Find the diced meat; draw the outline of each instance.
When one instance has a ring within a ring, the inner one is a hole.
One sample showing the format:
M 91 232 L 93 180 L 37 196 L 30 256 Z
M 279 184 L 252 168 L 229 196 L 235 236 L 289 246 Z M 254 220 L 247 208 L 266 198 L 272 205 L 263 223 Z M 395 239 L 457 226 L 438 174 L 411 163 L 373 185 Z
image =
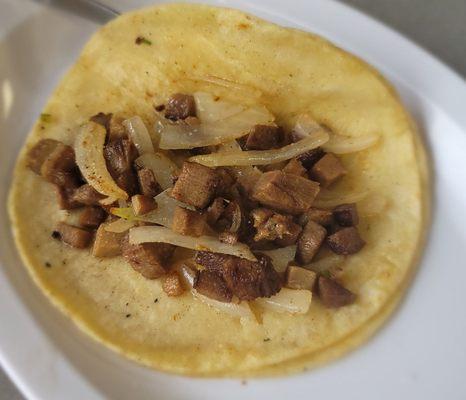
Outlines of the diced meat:
M 314 287 L 316 281 L 317 275 L 314 271 L 308 269 L 293 265 L 289 265 L 286 271 L 286 275 L 285 286 L 292 289 L 304 289 L 312 291 Z
M 256 183 L 251 193 L 251 197 L 262 204 L 276 210 L 291 214 L 299 214 L 304 212 L 309 209 L 316 196 L 319 191 L 319 184 L 308 179 L 298 176 L 292 174 L 288 174 L 281 171 L 273 171 L 262 174 Z
M 90 121 L 94 122 L 103 126 L 106 128 L 107 136 L 107 141 L 109 142 L 126 137 L 127 135 L 126 131 L 122 123 L 123 119 L 119 117 L 117 117 L 111 113 L 105 113 L 99 112 L 99 113 L 91 117 Z
M 184 287 L 183 286 L 180 278 L 178 274 L 174 271 L 167 274 L 163 282 L 162 287 L 165 293 L 169 296 L 173 297 L 181 295 L 184 291 Z
M 162 190 L 155 177 L 153 171 L 148 168 L 143 168 L 139 170 L 138 169 L 137 174 L 138 180 L 141 193 L 144 195 L 152 198 L 159 194 Z
M 127 232 L 118 233 L 106 231 L 105 228 L 108 224 L 103 222 L 96 231 L 96 235 L 92 251 L 92 255 L 96 257 L 113 257 L 122 254 L 122 242 Z
M 69 186 L 63 186 L 53 185 L 56 193 L 57 202 L 60 209 L 64 210 L 68 210 L 80 207 L 83 205 L 73 199 L 73 194 L 75 190 L 74 184 L 70 184 Z
M 111 175 L 117 184 L 130 195 L 136 194 L 138 190 L 137 179 L 136 174 L 133 168 L 133 163 L 138 155 L 137 150 L 130 140 L 121 138 L 110 142 L 104 147 L 104 156 L 106 160 L 107 167 Z
M 304 168 L 302 164 L 298 159 L 294 158 L 293 157 L 286 165 L 283 169 L 283 172 L 307 178 L 307 172 L 306 168 Z
M 72 147 L 59 143 L 56 147 L 43 163 L 41 167 L 41 174 L 46 180 L 59 186 L 64 186 L 68 187 L 72 186 L 76 187 L 79 183 L 79 179 L 77 170 L 77 166 L 75 162 L 75 155 Z
M 311 262 L 317 252 L 324 241 L 327 233 L 325 228 L 311 220 L 308 221 L 303 230 L 297 244 L 296 259 L 301 264 L 307 264 Z
M 77 227 L 61 222 L 59 222 L 56 227 L 55 231 L 53 232 L 52 236 L 58 238 L 65 243 L 73 247 L 82 249 L 88 247 L 92 239 L 92 233 L 84 229 Z
M 108 123 L 110 120 L 112 116 L 112 113 L 106 113 L 100 112 L 90 117 L 89 120 L 105 127 L 106 128 Z
M 28 151 L 27 160 L 27 166 L 33 171 L 40 176 L 42 166 L 45 161 L 62 142 L 52 139 L 42 139 L 37 143 Z
M 105 219 L 107 214 L 101 207 L 93 206 L 86 206 L 83 211 L 79 218 L 79 223 L 82 227 L 89 228 L 95 228 L 99 226 Z
M 196 282 L 195 280 L 194 288 L 201 294 L 205 296 L 221 302 L 231 302 L 233 296 L 231 291 L 230 291 L 221 275 L 215 272 L 207 270 L 203 270 L 199 272 Z
M 337 253 L 335 254 L 348 255 L 353 254 L 358 252 L 362 249 L 365 244 L 364 240 L 360 236 L 357 228 L 353 227 L 346 227 L 339 230 L 331 235 L 327 237 L 327 244 L 333 252 Z
M 265 240 L 276 241 L 277 244 L 284 246 L 290 245 L 296 242 L 301 231 L 302 230 L 300 226 L 294 222 L 292 217 L 279 214 L 267 209 L 262 208 L 256 209 L 251 212 L 254 222 L 254 226 L 256 229 L 256 233 L 254 237 L 255 241 Z
M 308 170 L 312 168 L 322 157 L 324 157 L 325 153 L 321 148 L 317 148 L 308 151 L 298 156 L 297 159 L 300 161 L 304 168 Z
M 319 276 L 318 281 L 318 294 L 322 303 L 327 307 L 332 308 L 336 308 L 351 304 L 355 301 L 356 295 L 341 285 L 337 282 L 333 280 L 323 276 Z
M 141 273 L 146 279 L 155 279 L 165 274 L 169 267 L 169 263 L 175 249 L 175 246 L 164 243 L 152 243 L 130 244 L 126 237 L 122 242 L 122 254 L 123 256 L 137 272 Z
M 219 196 L 224 196 L 229 194 L 236 180 L 229 169 L 227 168 L 217 168 L 216 171 L 219 177 L 219 182 L 216 193 Z
M 169 119 L 174 121 L 182 119 L 186 119 L 188 117 L 196 117 L 196 108 L 195 101 L 193 96 L 179 93 L 172 96 L 168 101 L 165 111 L 165 118 Z
M 219 234 L 219 240 L 224 243 L 232 245 L 238 242 L 239 238 L 239 237 L 238 233 L 228 232 L 230 231 L 225 231 Z
M 217 197 L 207 209 L 206 213 L 207 221 L 209 225 L 214 226 L 217 222 L 223 213 L 228 203 L 224 198 L 218 197 Z
M 85 184 L 75 189 L 71 196 L 71 200 L 81 204 L 89 206 L 94 205 L 100 205 L 99 201 L 106 197 L 105 196 L 96 191 L 90 184 Z
M 219 182 L 219 176 L 215 170 L 197 163 L 183 162 L 182 170 L 172 190 L 171 195 L 174 198 L 185 203 L 201 209 L 207 207 L 216 193 Z
M 156 209 L 157 208 L 157 204 L 154 199 L 154 198 L 139 194 L 137 195 L 132 196 L 131 201 L 132 206 L 134 213 L 138 216 L 146 214 Z
M 345 226 L 345 227 L 358 225 L 359 221 L 359 218 L 355 202 L 350 204 L 342 204 L 334 208 L 333 213 L 336 222 L 341 226 Z
M 218 273 L 225 281 L 227 286 L 233 294 L 237 296 L 240 300 L 252 300 L 259 297 L 270 297 L 279 291 L 281 287 L 281 282 L 279 276 L 273 267 L 269 258 L 263 255 L 258 255 L 258 261 L 255 262 L 229 255 L 206 252 L 196 252 L 195 261 L 210 271 Z
M 252 129 L 247 138 L 245 145 L 245 150 L 265 150 L 279 147 L 282 140 L 283 135 L 281 127 L 270 125 L 255 125 Z
M 178 206 L 177 206 L 174 213 L 173 218 L 172 230 L 183 235 L 198 237 L 204 234 L 206 230 L 206 216 L 196 211 L 191 210 Z
M 305 223 L 310 220 L 315 222 L 325 227 L 332 225 L 333 221 L 333 215 L 332 211 L 323 209 L 313 208 L 312 207 L 303 215 L 302 220 Z
M 313 165 L 309 172 L 311 179 L 313 179 L 320 183 L 324 187 L 328 187 L 342 177 L 347 174 L 346 170 L 343 166 L 340 161 L 333 153 L 328 153 Z

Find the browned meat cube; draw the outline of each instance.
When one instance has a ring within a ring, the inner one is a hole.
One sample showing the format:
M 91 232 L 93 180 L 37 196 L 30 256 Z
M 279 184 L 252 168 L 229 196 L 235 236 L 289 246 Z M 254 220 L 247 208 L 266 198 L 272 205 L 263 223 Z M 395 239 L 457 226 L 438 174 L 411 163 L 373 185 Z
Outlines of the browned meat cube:
M 132 206 L 134 213 L 138 216 L 146 214 L 156 209 L 157 208 L 157 204 L 153 198 L 143 195 L 138 195 L 140 194 L 132 196 L 131 201 Z
M 156 179 L 152 170 L 147 168 L 143 168 L 137 171 L 137 175 L 140 189 L 142 194 L 149 197 L 154 197 L 159 194 L 162 190 Z
M 320 209 L 311 207 L 308 211 L 304 214 L 302 219 L 305 223 L 310 220 L 315 222 L 325 227 L 330 226 L 333 222 L 333 215 L 332 211 L 328 210 Z
M 235 178 L 232 174 L 230 170 L 227 168 L 217 168 L 216 171 L 219 177 L 219 184 L 216 192 L 218 196 L 227 196 L 230 192 L 232 187 L 235 183 Z
M 60 143 L 44 162 L 41 168 L 41 175 L 48 181 L 60 186 L 72 186 L 77 187 L 79 181 L 77 173 L 77 166 L 75 162 L 75 157 L 73 147 Z
M 96 235 L 92 251 L 92 255 L 96 257 L 113 257 L 121 254 L 122 251 L 121 246 L 122 242 L 127 232 L 118 233 L 106 231 L 105 228 L 108 224 L 103 222 L 96 231 Z
M 71 200 L 88 206 L 95 205 L 100 205 L 99 201 L 106 197 L 105 196 L 96 191 L 90 184 L 85 184 L 75 189 L 71 197 Z
M 308 179 L 291 174 L 287 174 L 281 171 L 272 171 L 262 174 L 256 183 L 251 193 L 251 197 L 262 204 L 276 210 L 292 214 L 299 214 L 304 212 L 309 209 L 316 196 L 319 191 L 319 184 Z
M 310 177 L 315 180 L 319 182 L 323 187 L 328 187 L 342 177 L 347 174 L 346 170 L 343 166 L 340 161 L 335 155 L 331 153 L 327 153 L 327 154 L 314 164 L 314 165 L 310 170 Z
M 285 167 L 284 166 L 283 172 L 296 175 L 307 178 L 307 171 L 299 160 L 295 158 L 294 158 L 289 161 Z
M 308 151 L 298 156 L 297 158 L 301 163 L 307 170 L 311 169 L 314 165 L 318 161 L 326 154 L 321 148 L 317 148 Z
M 82 249 L 88 247 L 92 239 L 92 233 L 84 229 L 78 227 L 72 226 L 62 222 L 59 222 L 56 227 L 55 231 L 52 233 L 52 237 L 59 239 L 65 243 L 73 247 Z
M 90 117 L 89 120 L 105 127 L 106 129 L 107 127 L 107 125 L 112 117 L 113 114 L 111 113 L 106 113 L 100 112 Z
M 297 247 L 296 256 L 297 261 L 301 264 L 306 264 L 310 263 L 322 244 L 325 239 L 327 233 L 325 228 L 311 220 L 310 219 L 305 226 L 298 241 Z
M 75 186 L 73 185 L 67 186 L 63 186 L 53 185 L 56 193 L 57 202 L 60 209 L 64 210 L 68 210 L 81 207 L 82 205 L 73 199 L 73 194 L 75 190 Z
M 146 279 L 155 279 L 165 274 L 169 267 L 169 263 L 175 249 L 175 246 L 164 243 L 152 243 L 132 244 L 131 245 L 126 237 L 122 242 L 122 254 L 123 256 L 137 272 L 141 273 Z
M 241 300 L 252 300 L 259 297 L 269 297 L 277 293 L 281 287 L 281 281 L 279 276 L 273 267 L 269 258 L 263 255 L 258 256 L 258 261 L 255 262 L 229 255 L 206 252 L 196 252 L 195 261 L 210 271 L 218 273 L 224 279 L 229 290 Z
M 238 233 L 228 232 L 230 231 L 226 231 L 219 234 L 219 240 L 224 243 L 226 243 L 232 245 L 238 242 L 239 238 L 239 237 Z
M 267 125 L 255 125 L 252 129 L 247 138 L 245 145 L 245 150 L 265 150 L 279 147 L 282 140 L 283 134 L 281 128 L 277 126 Z
M 271 210 L 260 208 L 252 211 L 251 214 L 256 232 L 254 239 L 256 241 L 267 240 L 274 241 L 278 244 L 284 246 L 290 245 L 296 242 L 301 231 L 302 230 L 300 226 L 294 222 L 292 217 L 272 212 Z
M 350 204 L 342 204 L 334 208 L 333 213 L 336 222 L 341 226 L 354 226 L 359 223 L 359 219 L 356 204 L 352 203 Z
M 167 274 L 163 282 L 162 287 L 165 293 L 169 296 L 173 297 L 181 295 L 184 291 L 184 287 L 183 286 L 180 278 L 178 274 L 174 271 Z
M 132 165 L 138 154 L 136 148 L 129 139 L 119 138 L 121 139 L 114 140 L 105 145 L 104 150 L 104 155 L 107 167 L 111 175 L 117 184 L 130 195 L 136 194 L 138 190 L 137 177 Z
M 312 291 L 317 278 L 317 274 L 313 271 L 308 269 L 292 265 L 288 265 L 286 272 L 286 281 L 285 286 L 292 289 L 304 289 Z
M 228 203 L 224 198 L 218 197 L 217 197 L 207 209 L 206 213 L 207 221 L 209 225 L 214 226 L 221 216 L 225 210 L 226 206 L 227 208 Z
M 101 207 L 93 206 L 87 206 L 82 213 L 79 218 L 79 223 L 82 227 L 87 228 L 95 228 L 99 226 L 105 219 L 107 214 Z
M 172 190 L 171 195 L 174 198 L 185 203 L 201 209 L 206 207 L 210 203 L 216 192 L 219 182 L 219 176 L 215 170 L 197 163 L 183 162 L 182 170 Z
M 27 166 L 33 171 L 37 174 L 41 175 L 41 167 L 45 161 L 62 142 L 52 139 L 43 139 L 38 142 L 28 151 L 27 160 Z
M 169 119 L 174 121 L 182 119 L 186 119 L 188 117 L 196 117 L 196 108 L 195 101 L 193 96 L 179 93 L 172 95 L 168 101 L 167 105 L 165 109 L 165 118 Z
M 196 211 L 191 210 L 183 208 L 184 207 L 177 206 L 174 213 L 173 217 L 172 230 L 183 235 L 198 237 L 205 234 L 206 229 L 206 216 Z
M 232 293 L 226 284 L 224 280 L 220 274 L 208 270 L 204 270 L 199 272 L 197 280 L 195 281 L 194 288 L 201 294 L 205 296 L 221 302 L 231 302 L 232 298 Z
M 94 122 L 103 126 L 106 128 L 107 136 L 107 141 L 112 141 L 126 137 L 127 135 L 126 131 L 122 123 L 123 119 L 119 117 L 117 117 L 111 113 L 106 114 L 106 113 L 99 112 L 99 113 L 91 117 L 90 121 Z
M 341 229 L 331 235 L 327 239 L 327 243 L 331 250 L 337 254 L 347 255 L 356 253 L 362 249 L 365 244 L 364 240 L 360 236 L 357 228 L 353 227 L 347 227 L 342 229 Z
M 322 303 L 327 307 L 332 308 L 336 308 L 351 304 L 355 301 L 356 295 L 335 281 L 323 276 L 319 276 L 318 283 L 318 294 L 320 298 Z

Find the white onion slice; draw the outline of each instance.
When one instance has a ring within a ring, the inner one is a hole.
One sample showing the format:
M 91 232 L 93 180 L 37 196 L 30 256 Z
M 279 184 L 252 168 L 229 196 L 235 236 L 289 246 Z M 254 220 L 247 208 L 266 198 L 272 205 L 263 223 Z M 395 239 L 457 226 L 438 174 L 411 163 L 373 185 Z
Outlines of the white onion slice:
M 307 137 L 313 133 L 324 128 L 316 122 L 310 115 L 306 114 L 301 114 L 297 119 L 293 130 L 295 136 L 301 139 Z
M 294 260 L 297 246 L 294 245 L 289 246 L 272 250 L 260 251 L 271 258 L 274 269 L 278 272 L 284 272 L 287 267 L 289 262 Z
M 367 135 L 356 137 L 351 137 L 334 134 L 331 134 L 329 140 L 323 147 L 324 151 L 331 152 L 337 154 L 346 154 L 361 151 L 366 149 L 374 145 L 380 138 L 376 135 Z
M 114 221 L 105 224 L 104 229 L 106 231 L 116 233 L 121 233 L 125 232 L 131 228 L 135 225 L 135 221 L 132 221 L 120 218 Z
M 240 83 L 223 78 L 218 77 L 211 75 L 200 77 L 195 77 L 194 79 L 219 86 L 234 90 L 240 93 L 241 95 L 245 95 L 253 97 L 260 97 L 263 93 L 258 89 L 254 88 L 245 84 Z
M 308 312 L 312 299 L 312 292 L 308 290 L 282 288 L 277 294 L 269 298 L 259 298 L 254 301 L 265 309 L 268 310 L 277 312 L 297 314 L 305 314 Z
M 270 124 L 274 119 L 273 115 L 263 106 L 254 106 L 229 117 L 219 121 L 192 126 L 182 123 L 173 124 L 168 122 L 164 122 L 164 128 L 161 133 L 161 137 L 159 145 L 160 149 L 187 149 L 205 146 L 215 145 L 233 140 L 246 134 L 254 126 L 258 124 Z
M 142 119 L 138 116 L 134 116 L 122 122 L 131 139 L 138 151 L 140 155 L 147 153 L 153 153 L 154 149 L 151 138 L 147 129 Z
M 335 254 L 331 254 L 319 260 L 306 265 L 306 268 L 318 273 L 322 273 L 329 272 L 333 277 L 340 270 L 342 266 L 345 261 L 345 256 Z
M 362 200 L 367 196 L 369 192 L 367 191 L 350 193 L 341 195 L 327 195 L 322 191 L 315 200 L 312 205 L 313 207 L 322 208 L 332 208 L 336 206 L 341 204 L 354 203 L 358 202 Z
M 221 312 L 235 317 L 255 319 L 255 317 L 248 303 L 246 302 L 235 303 L 231 302 L 227 303 L 218 301 L 210 298 L 201 294 L 194 289 L 192 291 L 193 296 L 209 306 L 216 309 Z
M 161 153 L 146 153 L 141 156 L 135 161 L 138 166 L 145 168 L 149 168 L 153 172 L 156 179 L 159 184 L 164 190 L 173 186 L 173 177 L 177 175 L 179 171 L 179 169 L 176 164 L 172 161 L 165 155 Z
M 322 145 L 328 141 L 329 136 L 327 132 L 323 129 L 297 142 L 290 144 L 279 149 L 255 151 L 244 151 L 241 153 L 234 152 L 230 153 L 215 153 L 191 157 L 188 161 L 196 162 L 210 167 L 225 166 L 265 165 L 288 160 L 299 155 Z
M 169 243 L 177 246 L 191 249 L 231 255 L 247 259 L 253 261 L 257 261 L 255 257 L 246 244 L 240 243 L 233 244 L 233 245 L 220 242 L 217 238 L 207 236 L 193 237 L 188 236 L 177 233 L 168 228 L 160 226 L 142 226 L 133 228 L 129 232 L 129 241 L 133 244 L 137 244 L 151 242 L 156 242 Z
M 127 193 L 118 186 L 113 179 L 107 169 L 103 151 L 106 134 L 105 128 L 101 125 L 91 121 L 82 126 L 76 138 L 75 146 L 76 162 L 83 176 L 90 185 L 101 194 L 117 199 L 128 199 Z
M 196 105 L 196 113 L 201 123 L 212 123 L 232 116 L 244 111 L 246 107 L 222 100 L 216 100 L 212 94 L 203 92 L 197 92 L 193 95 Z

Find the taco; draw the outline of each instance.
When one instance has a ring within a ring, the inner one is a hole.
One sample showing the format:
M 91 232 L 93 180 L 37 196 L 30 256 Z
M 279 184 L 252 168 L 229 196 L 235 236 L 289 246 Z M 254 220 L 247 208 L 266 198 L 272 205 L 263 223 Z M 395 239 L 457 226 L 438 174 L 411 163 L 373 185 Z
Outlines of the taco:
M 235 10 L 198 5 L 177 4 L 153 7 L 125 14 L 100 29 L 90 40 L 77 61 L 58 86 L 29 135 L 17 163 L 10 191 L 9 209 L 16 245 L 33 279 L 53 303 L 94 339 L 138 362 L 163 371 L 198 376 L 251 376 L 293 372 L 335 358 L 362 342 L 383 323 L 398 302 L 412 274 L 426 228 L 427 178 L 424 155 L 413 122 L 391 87 L 373 68 L 318 36 L 270 23 Z

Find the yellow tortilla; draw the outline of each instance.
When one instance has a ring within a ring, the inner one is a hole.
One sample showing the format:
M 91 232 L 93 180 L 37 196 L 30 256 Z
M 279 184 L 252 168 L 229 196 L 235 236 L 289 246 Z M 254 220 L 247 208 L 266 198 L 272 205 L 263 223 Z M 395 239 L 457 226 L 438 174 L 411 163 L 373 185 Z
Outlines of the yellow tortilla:
M 422 242 L 427 210 L 427 177 L 424 154 L 411 120 L 394 91 L 376 71 L 360 60 L 315 35 L 278 26 L 239 11 L 198 5 L 177 4 L 153 7 L 123 15 L 102 28 L 89 41 L 77 62 L 64 78 L 43 111 L 51 115 L 50 120 L 36 123 L 18 160 L 11 189 L 9 207 L 15 239 L 24 262 L 35 281 L 52 301 L 92 337 L 135 361 L 168 372 L 200 376 L 244 376 L 278 374 L 293 371 L 338 357 L 363 341 L 384 322 L 397 303 L 410 276 Z M 198 90 L 208 91 L 228 100 L 264 105 L 277 116 L 278 123 L 290 127 L 299 113 L 308 113 L 337 133 L 350 136 L 377 134 L 381 139 L 371 149 L 341 157 L 350 173 L 331 190 L 335 195 L 367 191 L 369 195 L 358 204 L 362 216 L 359 228 L 368 245 L 359 253 L 347 258 L 342 282 L 358 296 L 355 304 L 335 310 L 323 308 L 316 296 L 306 316 L 264 312 L 262 324 L 220 313 L 187 294 L 177 298 L 169 298 L 162 292 L 160 280 L 147 280 L 135 271 L 120 257 L 96 259 L 88 251 L 70 248 L 49 237 L 59 216 L 54 193 L 49 184 L 26 168 L 25 152 L 38 140 L 48 137 L 73 145 L 77 127 L 98 112 L 112 112 L 127 116 L 140 115 L 150 127 L 154 122 L 153 104 L 159 104 L 174 92 L 191 93 Z M 208 82 L 213 76 L 241 84 L 228 87 Z M 134 44 L 138 36 L 146 38 L 150 43 Z

